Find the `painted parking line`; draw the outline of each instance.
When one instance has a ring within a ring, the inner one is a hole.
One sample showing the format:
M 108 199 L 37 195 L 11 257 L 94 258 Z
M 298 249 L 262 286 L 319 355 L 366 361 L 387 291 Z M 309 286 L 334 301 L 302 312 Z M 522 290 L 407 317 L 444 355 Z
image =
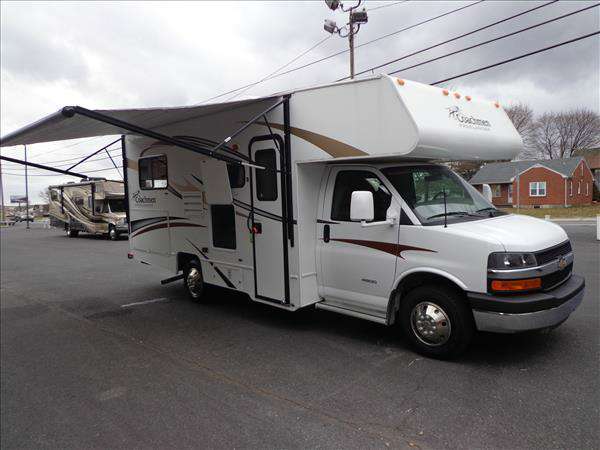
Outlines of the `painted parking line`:
M 157 299 L 153 299 L 145 301 L 135 302 L 122 305 L 121 304 L 121 308 L 125 308 L 130 307 L 137 306 L 154 303 L 168 301 L 168 298 L 155 298 Z

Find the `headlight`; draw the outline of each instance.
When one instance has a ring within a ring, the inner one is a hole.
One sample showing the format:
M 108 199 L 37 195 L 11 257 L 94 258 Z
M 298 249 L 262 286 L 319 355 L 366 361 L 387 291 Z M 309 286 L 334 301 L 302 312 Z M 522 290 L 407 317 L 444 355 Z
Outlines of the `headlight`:
M 118 219 L 116 223 L 118 225 L 116 226 L 120 226 L 124 225 L 125 221 L 125 219 L 123 218 L 119 219 Z
M 531 267 L 535 267 L 537 263 L 534 253 L 507 253 L 499 252 L 490 254 L 488 260 L 488 269 L 514 269 Z

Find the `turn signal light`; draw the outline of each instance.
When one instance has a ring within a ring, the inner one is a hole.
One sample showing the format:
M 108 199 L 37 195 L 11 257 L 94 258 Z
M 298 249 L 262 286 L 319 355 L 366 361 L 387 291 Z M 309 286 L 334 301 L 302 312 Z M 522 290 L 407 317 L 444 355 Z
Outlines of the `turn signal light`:
M 134 257 L 133 253 L 132 252 L 128 252 L 127 254 L 127 258 L 129 259 L 133 259 Z
M 492 290 L 497 291 L 523 291 L 537 289 L 541 288 L 542 283 L 540 278 L 530 278 L 532 279 L 508 280 L 493 280 L 491 284 Z

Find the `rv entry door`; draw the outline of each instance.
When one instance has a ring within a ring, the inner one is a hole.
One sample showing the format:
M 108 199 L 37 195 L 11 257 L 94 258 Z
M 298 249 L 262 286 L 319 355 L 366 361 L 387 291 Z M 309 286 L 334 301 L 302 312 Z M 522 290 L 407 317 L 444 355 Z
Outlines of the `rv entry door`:
M 267 170 L 252 168 L 252 210 L 253 219 L 252 224 L 255 289 L 255 296 L 261 299 L 280 303 L 287 301 L 285 293 L 286 291 L 285 266 L 288 262 L 284 251 L 287 245 L 283 231 L 282 206 L 285 200 L 282 190 L 280 171 L 281 165 L 281 155 L 274 141 L 276 138 L 280 149 L 283 149 L 283 140 L 277 135 L 268 135 L 253 138 L 250 142 L 250 155 L 255 164 Z

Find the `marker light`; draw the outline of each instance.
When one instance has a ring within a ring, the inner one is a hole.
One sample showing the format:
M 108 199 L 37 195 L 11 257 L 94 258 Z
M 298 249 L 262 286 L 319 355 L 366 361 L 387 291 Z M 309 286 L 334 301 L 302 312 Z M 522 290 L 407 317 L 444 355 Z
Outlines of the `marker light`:
M 454 93 L 455 98 L 459 99 L 461 96 L 457 91 L 456 93 Z
M 405 82 L 405 81 L 401 79 L 397 79 L 397 84 L 401 86 L 404 86 Z
M 448 96 L 449 95 L 449 91 L 446 89 L 445 89 L 442 91 L 444 96 Z
M 496 108 L 499 108 L 500 106 L 498 102 L 495 102 L 494 104 Z
M 467 101 L 471 101 L 471 97 L 468 95 L 466 96 L 465 97 L 465 98 Z
M 509 292 L 510 291 L 525 291 L 537 289 L 540 289 L 542 284 L 541 282 L 541 278 L 530 278 L 532 279 L 509 280 L 493 280 L 491 284 L 492 290 L 497 291 Z
M 239 145 L 237 143 L 233 143 L 235 144 L 232 144 L 231 149 L 234 151 L 238 151 L 239 149 Z

